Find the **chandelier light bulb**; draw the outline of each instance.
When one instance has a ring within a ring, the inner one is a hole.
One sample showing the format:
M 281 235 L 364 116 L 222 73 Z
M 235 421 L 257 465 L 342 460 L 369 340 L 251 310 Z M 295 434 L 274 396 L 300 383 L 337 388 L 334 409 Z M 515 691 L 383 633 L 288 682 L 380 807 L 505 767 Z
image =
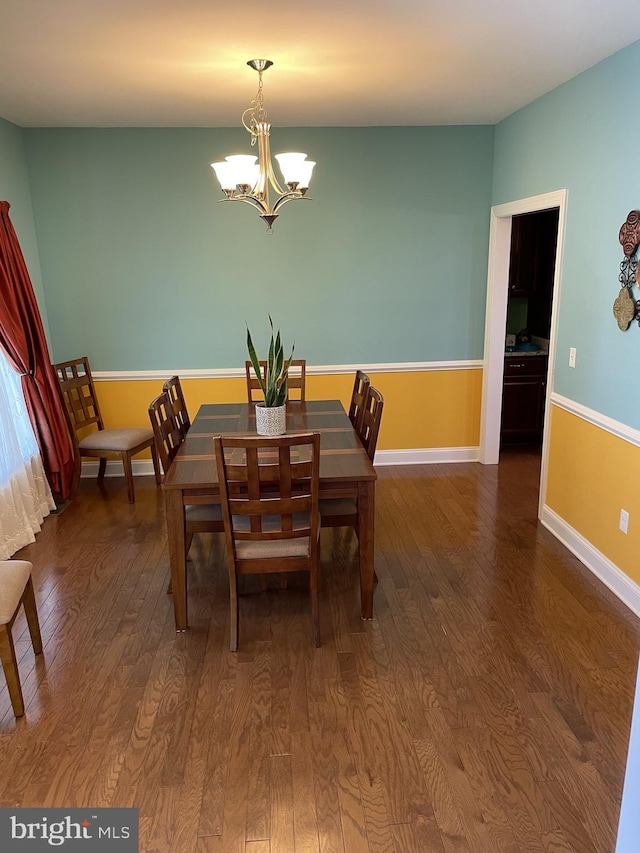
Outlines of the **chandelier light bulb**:
M 291 152 L 289 153 L 281 153 L 274 156 L 278 162 L 286 184 L 289 185 L 295 184 L 298 188 L 301 180 L 306 176 L 308 171 L 304 166 L 304 163 L 311 162 L 306 160 L 306 153 Z M 306 185 L 308 186 L 308 180 Z

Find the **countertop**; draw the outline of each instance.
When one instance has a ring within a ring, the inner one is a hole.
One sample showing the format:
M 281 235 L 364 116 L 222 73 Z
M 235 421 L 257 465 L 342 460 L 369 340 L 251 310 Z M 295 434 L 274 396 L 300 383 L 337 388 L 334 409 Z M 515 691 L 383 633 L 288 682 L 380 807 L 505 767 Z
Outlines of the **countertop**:
M 533 357 L 548 356 L 548 352 L 543 350 L 534 351 L 526 350 L 521 351 L 517 350 L 512 351 L 505 351 L 505 357 L 518 357 L 516 358 L 525 357 Z

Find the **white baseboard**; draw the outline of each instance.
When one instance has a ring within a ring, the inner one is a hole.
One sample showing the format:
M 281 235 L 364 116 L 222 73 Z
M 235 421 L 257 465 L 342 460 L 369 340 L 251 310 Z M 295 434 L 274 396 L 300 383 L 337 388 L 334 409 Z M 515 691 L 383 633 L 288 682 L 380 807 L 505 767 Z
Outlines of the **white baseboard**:
M 617 566 L 551 509 L 545 505 L 540 519 L 543 525 L 557 538 L 621 600 L 636 616 L 640 617 L 640 587 L 633 581 Z
M 375 456 L 375 466 L 447 463 L 478 461 L 479 447 L 452 447 L 450 448 L 438 448 L 391 450 L 378 451 Z M 153 467 L 151 459 L 133 459 L 132 463 L 133 476 L 153 476 Z M 98 472 L 98 461 L 82 461 L 82 477 L 96 477 Z M 108 461 L 106 469 L 105 477 L 124 476 L 122 463 L 114 461 Z
M 392 450 L 382 450 L 376 452 L 374 461 L 376 466 L 397 465 L 411 465 L 460 462 L 476 462 L 479 458 L 479 447 L 446 447 L 444 448 L 427 448 Z
M 148 459 L 132 460 L 132 471 L 134 476 L 153 476 L 154 472 L 152 460 Z M 82 461 L 81 478 L 88 478 L 97 477 L 99 461 Z M 124 476 L 124 472 L 122 463 L 117 461 L 107 461 L 105 477 L 120 477 Z

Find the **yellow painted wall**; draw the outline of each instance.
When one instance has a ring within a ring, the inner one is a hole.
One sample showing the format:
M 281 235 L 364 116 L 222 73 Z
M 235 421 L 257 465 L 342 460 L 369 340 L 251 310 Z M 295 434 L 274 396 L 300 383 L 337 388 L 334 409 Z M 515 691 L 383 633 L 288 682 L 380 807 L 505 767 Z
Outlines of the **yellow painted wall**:
M 454 370 L 370 374 L 371 382 L 384 396 L 385 404 L 378 444 L 379 450 L 461 447 L 477 447 L 479 442 L 482 378 L 482 369 Z M 147 412 L 148 404 L 161 390 L 162 382 L 158 380 L 109 380 L 96 382 L 96 389 L 106 427 L 147 426 L 149 422 Z M 246 386 L 244 378 L 215 378 L 211 379 L 183 379 L 182 384 L 188 408 L 192 419 L 203 402 L 237 402 L 246 400 Z M 352 374 L 339 375 L 307 375 L 307 399 L 340 399 L 347 410 L 355 378 Z
M 546 504 L 634 581 L 640 585 L 640 504 L 638 497 L 640 490 L 640 448 L 564 410 L 554 406 L 552 410 Z M 619 519 L 621 507 L 630 513 L 628 534 L 619 531 Z

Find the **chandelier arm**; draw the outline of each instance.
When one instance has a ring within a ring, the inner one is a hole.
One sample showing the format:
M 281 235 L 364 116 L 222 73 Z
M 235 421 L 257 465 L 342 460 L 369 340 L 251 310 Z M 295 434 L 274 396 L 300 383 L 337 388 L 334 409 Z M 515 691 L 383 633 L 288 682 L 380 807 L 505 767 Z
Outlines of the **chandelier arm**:
M 255 127 L 254 133 L 258 143 L 258 154 L 259 176 L 258 180 L 253 189 L 257 196 L 262 198 L 267 208 L 270 208 L 269 197 L 269 180 L 270 152 L 269 137 L 270 125 L 266 122 L 258 122 Z
M 295 200 L 303 199 L 304 200 L 313 200 L 309 197 L 301 195 L 299 191 L 295 190 L 295 191 L 288 192 L 281 196 L 276 202 L 273 207 L 272 212 L 275 213 L 281 206 L 290 201 Z
M 272 161 L 268 160 L 267 173 L 269 181 L 275 190 L 280 196 L 288 194 L 288 191 L 282 188 L 279 183 L 275 174 L 273 167 Z
M 261 215 L 268 215 L 273 212 L 268 209 L 260 199 L 254 196 L 245 195 L 241 196 L 231 196 L 223 199 L 219 199 L 219 203 L 224 202 L 231 201 L 244 202 L 250 205 L 259 211 Z

